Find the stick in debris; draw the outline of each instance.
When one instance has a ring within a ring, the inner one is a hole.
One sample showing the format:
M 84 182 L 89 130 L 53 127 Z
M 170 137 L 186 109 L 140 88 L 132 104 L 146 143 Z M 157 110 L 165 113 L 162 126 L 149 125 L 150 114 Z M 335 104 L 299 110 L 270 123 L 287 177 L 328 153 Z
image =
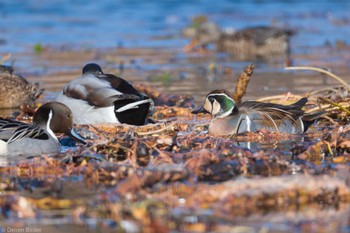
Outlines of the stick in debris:
M 237 79 L 235 90 L 232 97 L 238 106 L 241 102 L 242 97 L 245 95 L 247 87 L 254 70 L 254 66 L 255 65 L 251 64 L 247 66 L 246 66 L 244 70 Z
M 317 71 L 321 73 L 325 74 L 332 78 L 336 80 L 340 83 L 349 91 L 350 91 L 350 87 L 349 86 L 343 79 L 338 76 L 334 74 L 333 73 L 321 68 L 316 67 L 304 66 L 296 66 L 294 67 L 285 67 L 286 70 L 308 70 Z

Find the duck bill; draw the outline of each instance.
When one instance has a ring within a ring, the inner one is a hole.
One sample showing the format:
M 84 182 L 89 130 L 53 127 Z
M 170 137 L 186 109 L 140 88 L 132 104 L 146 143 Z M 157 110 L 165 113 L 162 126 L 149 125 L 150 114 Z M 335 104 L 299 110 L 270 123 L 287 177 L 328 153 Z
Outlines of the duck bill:
M 192 39 L 190 43 L 188 44 L 183 48 L 184 52 L 192 52 L 197 48 L 199 41 L 196 39 Z
M 203 106 L 199 108 L 200 109 L 194 110 L 190 113 L 194 114 L 205 113 L 210 113 L 204 109 Z
M 87 143 L 83 137 L 81 136 L 72 128 L 72 129 L 68 131 L 68 136 L 69 136 L 76 141 L 77 141 L 83 144 L 87 144 Z

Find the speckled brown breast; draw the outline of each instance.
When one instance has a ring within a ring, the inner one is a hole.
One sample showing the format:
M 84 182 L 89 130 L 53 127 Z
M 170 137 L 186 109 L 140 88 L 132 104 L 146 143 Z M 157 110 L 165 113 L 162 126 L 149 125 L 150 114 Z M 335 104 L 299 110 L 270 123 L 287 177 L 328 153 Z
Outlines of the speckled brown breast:
M 220 52 L 225 52 L 229 53 L 233 55 L 239 59 L 245 59 L 250 58 L 256 56 L 262 56 L 281 55 L 289 53 L 289 34 L 288 34 L 281 30 L 266 28 L 255 28 L 243 30 L 233 34 L 222 34 L 220 38 L 217 42 L 217 50 Z
M 7 73 L 0 73 L 0 108 L 15 108 L 20 106 L 23 104 L 31 104 L 39 97 L 43 90 L 39 88 L 38 84 L 33 84 L 28 82 L 23 78 L 19 76 Z

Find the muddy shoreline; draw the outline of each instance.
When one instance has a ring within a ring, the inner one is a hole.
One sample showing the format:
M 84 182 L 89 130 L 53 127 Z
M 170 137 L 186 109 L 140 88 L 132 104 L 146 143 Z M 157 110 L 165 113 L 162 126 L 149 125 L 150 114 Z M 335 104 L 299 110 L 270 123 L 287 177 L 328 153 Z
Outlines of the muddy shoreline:
M 0 168 L 4 193 L 0 198 L 0 204 L 6 214 L 3 218 L 5 227 L 22 227 L 28 224 L 51 232 L 65 230 L 71 232 L 98 231 L 155 232 L 253 232 L 264 229 L 279 232 L 307 231 L 312 228 L 315 232 L 329 231 L 334 232 L 348 227 L 350 194 L 349 187 L 349 136 L 348 116 L 338 109 L 333 110 L 305 134 L 301 135 L 261 132 L 224 137 L 214 137 L 207 134 L 204 123 L 208 123 L 209 117 L 190 114 L 194 104 L 199 105 L 210 90 L 226 88 L 233 91 L 237 77 L 248 62 L 238 62 L 215 55 L 185 54 L 179 49 L 146 48 L 142 49 L 115 48 L 107 50 L 67 51 L 45 50 L 39 54 L 17 54 L 13 56 L 18 62 L 22 59 L 29 59 L 32 65 L 28 69 L 16 68 L 15 72 L 20 73 L 32 82 L 38 82 L 47 90 L 39 102 L 43 103 L 52 100 L 65 84 L 80 75 L 82 66 L 89 62 L 98 62 L 106 73 L 119 74 L 137 87 L 159 94 L 159 99 L 171 100 L 170 95 L 190 95 L 187 106 L 175 101 L 173 106 L 157 106 L 154 118 L 158 123 L 139 127 L 131 127 L 127 125 L 82 125 L 77 127 L 89 137 L 89 147 L 77 146 L 51 158 L 45 156 L 13 162 Z M 292 101 L 299 96 L 310 95 L 310 105 L 317 108 L 316 97 L 309 92 L 339 85 L 336 81 L 315 72 L 285 71 L 283 62 L 270 64 L 255 62 L 255 70 L 244 100 L 281 95 L 277 101 Z M 350 83 L 349 60 L 347 53 L 340 53 L 339 61 L 327 60 L 328 54 L 322 50 L 316 54 L 293 55 L 293 59 L 297 65 L 310 65 L 330 68 L 346 82 Z M 246 142 L 254 142 L 259 146 L 251 150 L 241 146 Z M 207 70 L 213 62 L 217 68 L 214 75 Z M 345 105 L 349 97 L 343 92 Z
M 44 97 L 44 101 L 49 100 L 68 82 L 81 74 L 81 69 L 87 62 L 98 62 L 104 68 L 105 72 L 120 75 L 131 83 L 142 83 L 158 89 L 161 92 L 178 95 L 193 95 L 196 103 L 200 103 L 208 92 L 215 89 L 226 89 L 233 90 L 237 78 L 244 66 L 251 63 L 256 65 L 254 76 L 247 91 L 246 99 L 253 99 L 290 92 L 296 94 L 304 94 L 313 90 L 325 88 L 339 84 L 335 81 L 316 72 L 292 71 L 284 70 L 285 64 L 280 60 L 273 64 L 259 61 L 246 61 L 238 62 L 229 57 L 223 59 L 214 53 L 204 54 L 185 54 L 181 49 L 171 48 L 113 48 L 109 49 L 95 49 L 84 51 L 63 51 L 48 49 L 39 54 L 32 53 L 15 55 L 11 56 L 19 63 L 23 59 L 30 59 L 31 64 L 30 68 L 23 69 L 19 68 L 15 71 L 22 74 L 31 82 L 39 82 L 47 91 Z M 346 81 L 350 83 L 350 48 L 346 47 L 341 50 L 330 47 L 321 47 L 305 54 L 298 54 L 292 55 L 293 65 L 303 66 L 303 65 L 326 68 L 334 72 Z M 211 74 L 208 67 L 213 63 L 216 67 L 216 73 Z M 334 55 L 338 57 L 333 59 Z

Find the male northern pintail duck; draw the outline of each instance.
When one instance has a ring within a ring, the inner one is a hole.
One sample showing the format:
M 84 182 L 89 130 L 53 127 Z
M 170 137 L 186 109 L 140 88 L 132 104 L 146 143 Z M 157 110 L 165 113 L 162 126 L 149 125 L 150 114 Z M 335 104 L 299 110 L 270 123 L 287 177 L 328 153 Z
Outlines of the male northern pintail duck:
M 35 112 L 32 125 L 13 120 L 0 118 L 0 156 L 33 156 L 45 154 L 51 155 L 56 154 L 60 151 L 60 144 L 57 138 L 53 132 L 64 133 L 78 141 L 85 144 L 85 140 L 75 132 L 73 128 L 73 122 L 72 113 L 68 107 L 61 103 L 55 102 L 50 102 L 43 105 Z
M 39 84 L 37 83 L 32 84 L 22 77 L 18 75 L 13 74 L 13 68 L 9 66 L 5 66 L 1 65 L 0 68 L 0 108 L 16 108 L 21 106 L 24 104 L 30 105 L 35 102 L 36 99 L 42 94 L 44 90 L 39 88 Z
M 130 83 L 119 77 L 109 74 L 104 74 L 100 66 L 94 63 L 89 63 L 83 68 L 81 77 L 72 81 L 64 87 L 63 91 L 57 96 L 56 101 L 66 104 L 73 111 L 74 123 L 79 124 L 110 123 L 124 123 L 134 125 L 143 125 L 147 123 L 148 117 L 152 112 L 154 107 L 152 99 L 136 90 Z
M 216 44 L 216 50 L 219 52 L 225 52 L 230 54 L 239 59 L 245 59 L 255 57 L 264 57 L 274 55 L 289 55 L 290 51 L 289 38 L 293 33 L 291 30 L 273 27 L 263 26 L 252 27 L 233 32 L 226 32 L 221 30 L 219 26 L 211 22 L 204 22 L 197 27 L 189 36 L 193 40 L 183 49 L 186 51 L 191 51 L 197 48 L 202 48 L 211 43 Z
M 284 105 L 269 103 L 265 103 L 253 101 L 245 101 L 238 107 L 232 97 L 224 90 L 216 90 L 211 92 L 206 96 L 204 104 L 200 109 L 191 112 L 195 114 L 200 113 L 209 113 L 213 117 L 209 125 L 209 134 L 216 135 L 232 135 L 248 131 L 255 132 L 264 128 L 271 131 L 295 134 L 303 133 L 305 129 L 302 117 L 304 113 L 302 107 L 307 103 L 307 98 L 303 98 L 291 105 Z

